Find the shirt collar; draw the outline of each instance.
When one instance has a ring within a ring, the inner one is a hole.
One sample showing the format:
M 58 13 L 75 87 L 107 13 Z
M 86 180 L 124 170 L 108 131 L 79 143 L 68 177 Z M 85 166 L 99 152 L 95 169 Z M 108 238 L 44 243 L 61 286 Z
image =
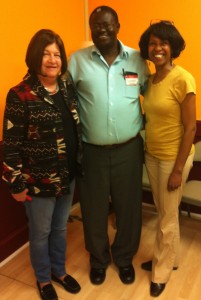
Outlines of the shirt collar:
M 128 50 L 127 52 L 126 48 L 123 43 L 119 40 L 118 41 L 120 45 L 120 51 L 119 55 L 121 58 L 125 58 L 123 57 L 127 58 L 128 56 Z M 91 48 L 91 57 L 93 60 L 93 55 L 96 54 L 99 56 L 101 56 L 101 54 L 98 48 L 94 45 L 92 45 Z

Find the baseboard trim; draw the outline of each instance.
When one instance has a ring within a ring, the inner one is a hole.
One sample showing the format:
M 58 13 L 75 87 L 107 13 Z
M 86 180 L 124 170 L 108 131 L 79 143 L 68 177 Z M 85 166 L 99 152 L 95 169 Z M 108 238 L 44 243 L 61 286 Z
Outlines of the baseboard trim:
M 26 243 L 18 249 L 4 260 L 1 262 L 0 263 L 0 268 L 4 266 L 4 265 L 10 261 L 15 257 L 26 248 L 29 246 L 29 242 Z

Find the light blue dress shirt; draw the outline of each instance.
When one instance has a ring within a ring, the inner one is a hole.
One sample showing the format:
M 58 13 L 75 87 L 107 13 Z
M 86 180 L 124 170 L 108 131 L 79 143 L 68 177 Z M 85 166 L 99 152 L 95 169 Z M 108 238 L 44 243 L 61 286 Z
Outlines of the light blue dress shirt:
M 140 55 L 138 51 L 125 46 L 120 41 L 120 53 L 110 67 L 99 51 L 94 45 L 80 50 L 71 55 L 68 66 L 78 92 L 80 115 L 82 127 L 83 141 L 97 145 L 106 145 L 122 143 L 134 137 L 141 129 L 143 124 L 139 94 L 144 87 L 149 73 L 147 65 Z M 132 72 L 137 73 L 138 80 L 129 86 L 129 77 L 127 80 L 124 76 L 125 72 Z

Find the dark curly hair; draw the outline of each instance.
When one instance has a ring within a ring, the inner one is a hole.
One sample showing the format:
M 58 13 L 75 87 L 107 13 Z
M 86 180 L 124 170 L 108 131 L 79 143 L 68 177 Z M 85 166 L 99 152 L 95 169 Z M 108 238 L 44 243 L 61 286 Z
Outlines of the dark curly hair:
M 142 58 L 149 60 L 148 49 L 150 37 L 152 34 L 163 41 L 168 41 L 170 45 L 171 49 L 171 54 L 173 59 L 179 57 L 180 54 L 182 50 L 184 50 L 185 46 L 185 42 L 183 38 L 177 29 L 173 24 L 163 21 L 158 22 L 160 23 L 156 23 L 149 26 L 144 32 L 141 36 L 140 38 L 139 45 L 140 51 Z
M 61 71 L 61 75 L 65 73 L 67 69 L 67 59 L 64 45 L 62 40 L 58 34 L 57 34 L 53 31 L 49 29 L 42 29 L 35 33 L 35 34 L 32 38 L 29 44 L 27 49 L 25 61 L 30 73 L 35 74 L 35 75 L 40 74 L 42 61 L 44 50 L 47 46 L 53 43 L 56 43 L 60 51 L 61 58 L 62 64 Z

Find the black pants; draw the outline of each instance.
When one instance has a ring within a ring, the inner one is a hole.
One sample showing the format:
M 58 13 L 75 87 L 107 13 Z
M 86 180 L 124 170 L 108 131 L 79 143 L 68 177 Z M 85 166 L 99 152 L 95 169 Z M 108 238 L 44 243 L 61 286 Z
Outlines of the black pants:
M 116 223 L 117 229 L 115 237 L 111 247 L 112 256 L 114 263 L 118 266 L 126 266 L 132 263 L 133 256 L 137 252 L 139 244 L 141 232 L 141 213 L 142 191 L 142 175 L 143 153 L 143 141 L 140 135 L 130 142 L 113 148 L 102 147 L 84 143 L 83 148 L 84 153 L 83 158 L 84 169 L 85 175 L 78 180 L 80 193 L 80 199 L 84 230 L 86 248 L 90 254 L 90 262 L 92 267 L 97 268 L 106 268 L 111 261 L 109 240 L 108 237 L 108 220 L 109 196 L 111 196 L 113 206 L 116 217 Z

